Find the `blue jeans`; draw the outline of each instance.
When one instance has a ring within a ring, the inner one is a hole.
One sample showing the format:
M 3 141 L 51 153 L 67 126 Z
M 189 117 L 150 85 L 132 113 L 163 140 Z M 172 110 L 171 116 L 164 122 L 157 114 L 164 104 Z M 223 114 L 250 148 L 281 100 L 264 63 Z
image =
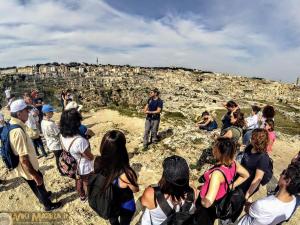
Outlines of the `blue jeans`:
M 214 130 L 218 128 L 218 125 L 216 121 L 214 121 L 212 122 L 207 125 L 203 127 L 200 127 L 200 129 L 208 131 L 210 131 Z

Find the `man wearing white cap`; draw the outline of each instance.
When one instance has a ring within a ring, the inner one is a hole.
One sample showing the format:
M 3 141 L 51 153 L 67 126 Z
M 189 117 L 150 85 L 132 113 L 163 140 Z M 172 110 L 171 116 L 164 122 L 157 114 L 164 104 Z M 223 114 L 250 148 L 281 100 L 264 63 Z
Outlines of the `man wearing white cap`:
M 33 192 L 39 200 L 44 206 L 46 211 L 50 211 L 58 208 L 62 206 L 61 202 L 53 203 L 49 200 L 51 193 L 46 191 L 42 174 L 39 170 L 39 164 L 36 156 L 34 147 L 31 139 L 25 131 L 26 127 L 25 123 L 28 118 L 28 107 L 24 100 L 19 99 L 14 101 L 13 101 L 10 107 L 11 117 L 10 124 L 15 124 L 20 126 L 22 128 L 17 128 L 10 131 L 9 134 L 10 144 L 14 154 L 19 156 L 19 163 L 15 170 L 18 176 L 22 177 L 28 184 Z

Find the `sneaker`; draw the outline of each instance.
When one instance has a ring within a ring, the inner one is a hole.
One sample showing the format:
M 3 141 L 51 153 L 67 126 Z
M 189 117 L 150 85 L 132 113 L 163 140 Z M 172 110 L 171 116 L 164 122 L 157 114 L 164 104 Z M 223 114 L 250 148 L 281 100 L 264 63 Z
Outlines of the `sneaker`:
M 50 206 L 46 207 L 45 206 L 45 211 L 52 211 L 58 209 L 62 207 L 62 203 L 60 202 L 55 202 L 57 203 L 52 203 Z

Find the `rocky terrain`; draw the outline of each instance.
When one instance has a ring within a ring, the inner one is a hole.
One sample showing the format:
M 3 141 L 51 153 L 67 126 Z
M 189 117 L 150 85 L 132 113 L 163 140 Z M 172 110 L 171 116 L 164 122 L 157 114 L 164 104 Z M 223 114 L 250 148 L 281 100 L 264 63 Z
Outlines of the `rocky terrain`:
M 197 186 L 197 179 L 204 170 L 210 166 L 210 155 L 208 150 L 212 143 L 211 134 L 197 130 L 194 124 L 195 118 L 205 110 L 211 111 L 219 121 L 224 111 L 221 103 L 234 98 L 240 105 L 244 112 L 249 113 L 250 104 L 264 105 L 269 103 L 276 107 L 277 114 L 275 119 L 278 138 L 275 144 L 272 156 L 274 160 L 276 179 L 299 149 L 300 139 L 300 88 L 294 85 L 264 80 L 256 78 L 248 78 L 202 71 L 195 71 L 179 69 L 148 69 L 144 68 L 137 73 L 124 72 L 120 69 L 109 73 L 87 74 L 72 74 L 62 76 L 50 77 L 22 76 L 7 76 L 0 78 L 2 88 L 9 85 L 17 95 L 36 87 L 43 93 L 46 101 L 53 103 L 58 107 L 58 98 L 61 90 L 69 88 L 78 96 L 82 96 L 82 102 L 84 106 L 84 123 L 93 130 L 97 135 L 91 139 L 92 152 L 99 155 L 99 143 L 106 130 L 119 129 L 125 133 L 128 141 L 127 146 L 131 156 L 132 165 L 139 175 L 139 182 L 141 191 L 150 184 L 157 182 L 161 175 L 161 165 L 164 158 L 173 154 L 181 155 L 187 160 L 191 168 L 191 179 Z M 56 170 L 54 159 L 43 159 L 39 160 L 42 169 L 45 174 L 46 185 L 54 194 L 53 199 L 64 201 L 64 206 L 61 211 L 69 213 L 69 218 L 62 224 L 106 224 L 89 208 L 87 203 L 80 202 L 74 189 L 74 181 L 59 176 Z M 23 181 L 5 170 L 4 166 L 0 164 L 0 178 L 6 180 L 0 191 L 0 205 L 1 211 L 42 211 L 42 209 Z M 161 89 L 161 96 L 165 103 L 160 130 L 162 139 L 157 145 L 152 145 L 147 152 L 140 151 L 144 126 L 144 119 L 141 111 L 147 99 L 148 90 L 154 87 Z M 298 215 L 289 222 L 289 224 L 297 224 Z M 266 192 L 266 188 L 263 188 L 257 196 L 263 196 Z M 135 218 L 132 224 L 138 224 L 140 212 Z M 137 201 L 142 191 L 135 196 Z M 59 112 L 54 119 L 59 120 Z

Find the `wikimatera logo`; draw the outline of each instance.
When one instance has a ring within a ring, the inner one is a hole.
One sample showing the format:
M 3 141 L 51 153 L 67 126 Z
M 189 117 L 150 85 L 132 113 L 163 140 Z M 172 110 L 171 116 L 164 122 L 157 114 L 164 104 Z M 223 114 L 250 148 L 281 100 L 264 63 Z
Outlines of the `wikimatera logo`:
M 69 215 L 68 213 L 64 212 L 12 212 L 8 213 L 0 213 L 0 225 L 14 225 L 26 223 L 31 224 L 36 224 L 47 223 L 51 222 L 51 224 L 60 224 L 64 221 L 68 219 Z
M 11 215 L 8 213 L 0 213 L 0 225 L 13 225 L 13 221 Z

